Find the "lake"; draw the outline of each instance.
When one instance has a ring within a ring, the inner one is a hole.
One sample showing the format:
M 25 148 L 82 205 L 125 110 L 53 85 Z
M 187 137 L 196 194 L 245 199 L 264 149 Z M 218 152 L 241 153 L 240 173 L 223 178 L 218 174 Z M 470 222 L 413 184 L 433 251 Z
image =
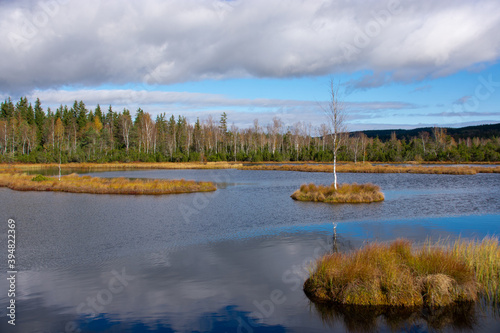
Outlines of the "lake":
M 103 177 L 160 178 L 207 180 L 217 182 L 217 192 L 158 196 L 131 196 L 76 194 L 48 192 L 19 192 L 0 187 L 2 245 L 7 243 L 7 219 L 16 220 L 17 267 L 16 296 L 16 328 L 7 323 L 6 309 L 8 284 L 5 278 L 0 280 L 1 332 L 262 332 L 431 331 L 473 330 L 479 332 L 500 332 L 500 314 L 490 306 L 465 306 L 432 313 L 389 313 L 385 310 L 315 306 L 303 294 L 302 285 L 313 260 L 335 247 L 341 250 L 353 249 L 373 240 L 385 241 L 403 237 L 419 243 L 429 239 L 482 238 L 488 235 L 500 235 L 500 174 L 454 175 L 384 174 L 338 174 L 340 182 L 375 183 L 381 187 L 386 199 L 382 203 L 334 205 L 293 201 L 290 196 L 302 183 L 330 184 L 333 174 L 269 171 L 215 170 L 141 170 L 91 173 Z M 1 272 L 7 272 L 6 253 L 0 264 Z M 337 223 L 335 243 L 333 239 L 333 223 Z

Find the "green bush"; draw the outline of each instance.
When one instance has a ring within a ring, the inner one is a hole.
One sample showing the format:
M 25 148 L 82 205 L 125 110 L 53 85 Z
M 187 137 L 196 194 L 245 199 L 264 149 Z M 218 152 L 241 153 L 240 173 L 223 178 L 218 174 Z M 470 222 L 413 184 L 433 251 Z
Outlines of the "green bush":
M 51 179 L 40 174 L 36 175 L 36 176 L 32 178 L 32 181 L 40 182 L 43 181 L 47 181 L 51 180 Z

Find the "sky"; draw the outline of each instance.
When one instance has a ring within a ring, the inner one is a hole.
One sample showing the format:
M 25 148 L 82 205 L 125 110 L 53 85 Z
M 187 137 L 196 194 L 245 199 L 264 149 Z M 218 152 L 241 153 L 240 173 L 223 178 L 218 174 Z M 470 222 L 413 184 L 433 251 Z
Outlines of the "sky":
M 500 122 L 500 2 L 496 0 L 414 0 L 337 0 L 141 0 L 86 0 L 0 0 L 0 99 L 12 98 L 15 103 L 23 95 L 33 101 L 40 97 L 44 109 L 73 104 L 75 100 L 83 100 L 90 110 L 98 104 L 106 110 L 110 104 L 115 112 L 128 108 L 134 114 L 139 107 L 153 116 L 163 113 L 186 116 L 190 122 L 210 116 L 217 120 L 224 111 L 230 122 L 241 128 L 251 127 L 255 118 L 264 126 L 278 116 L 287 127 L 302 121 L 316 127 L 328 121 L 322 109 L 329 98 L 329 84 L 332 80 L 339 89 L 339 98 L 345 105 L 347 129 L 352 130 L 413 128 L 432 126 L 455 127 Z

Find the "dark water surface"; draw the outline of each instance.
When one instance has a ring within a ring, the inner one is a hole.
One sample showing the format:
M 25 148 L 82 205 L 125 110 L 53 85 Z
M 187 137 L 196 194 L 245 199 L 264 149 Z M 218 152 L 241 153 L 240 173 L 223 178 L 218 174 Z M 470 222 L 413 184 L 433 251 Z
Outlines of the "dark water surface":
M 420 243 L 428 238 L 481 237 L 500 234 L 500 175 L 480 174 L 469 176 L 399 174 L 339 174 L 340 182 L 372 182 L 381 186 L 386 197 L 384 202 L 375 204 L 335 205 L 295 202 L 288 196 L 304 182 L 331 183 L 332 174 L 266 171 L 213 170 L 149 170 L 105 172 L 97 174 L 102 177 L 163 178 L 182 178 L 217 182 L 219 191 L 208 193 L 156 196 L 125 196 L 27 192 L 18 192 L 0 187 L 0 215 L 4 221 L 1 230 L 2 244 L 6 244 L 7 218 L 15 219 L 17 227 L 16 327 L 7 324 L 6 310 L 8 285 L 5 277 L 0 280 L 0 332 L 333 332 L 356 331 L 455 331 L 500 332 L 500 316 L 490 307 L 468 306 L 429 313 L 390 313 L 385 309 L 330 308 L 312 305 L 301 290 L 312 260 L 333 248 L 333 222 L 337 223 L 338 246 L 342 249 L 356 248 L 368 241 L 405 237 Z M 2 275 L 7 271 L 6 245 L 0 264 Z

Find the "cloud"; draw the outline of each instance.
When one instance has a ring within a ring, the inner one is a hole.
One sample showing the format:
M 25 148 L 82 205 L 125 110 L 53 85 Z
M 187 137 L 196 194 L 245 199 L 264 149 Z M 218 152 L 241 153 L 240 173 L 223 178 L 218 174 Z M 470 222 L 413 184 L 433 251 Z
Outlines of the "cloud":
M 130 0 L 86 1 L 49 0 L 45 1 L 22 0 L 0 2 L 0 55 L 0 91 L 11 93 L 25 93 L 33 89 L 46 89 L 67 86 L 91 87 L 106 84 L 142 83 L 146 85 L 167 84 L 199 80 L 250 77 L 287 78 L 371 70 L 374 78 L 366 77 L 355 84 L 354 88 L 370 88 L 393 81 L 410 82 L 430 77 L 440 77 L 497 60 L 500 52 L 500 12 L 497 0 L 469 1 L 464 0 L 400 2 L 396 0 L 379 1 L 276 1 L 254 0 L 250 1 L 196 0 L 170 1 L 153 0 L 135 1 Z
M 429 91 L 433 88 L 432 87 L 431 85 L 422 85 L 424 86 L 420 86 L 415 88 L 411 91 L 411 93 L 424 92 Z
M 380 87 L 390 83 L 391 79 L 390 74 L 382 73 L 378 73 L 374 74 L 369 74 L 365 75 L 358 79 L 351 80 L 345 83 L 346 89 L 346 93 L 349 94 L 357 90 L 365 90 Z
M 460 98 L 453 102 L 454 105 L 464 105 L 469 100 L 473 97 L 469 95 L 465 96 L 464 96 Z
M 264 126 L 272 121 L 273 117 L 277 116 L 281 118 L 285 126 L 290 126 L 305 119 L 314 126 L 318 126 L 326 121 L 321 105 L 328 102 L 320 101 L 285 99 L 247 98 L 234 98 L 219 94 L 165 91 L 153 91 L 125 89 L 94 89 L 62 90 L 50 89 L 48 90 L 36 90 L 26 96 L 30 102 L 40 99 L 45 110 L 50 107 L 53 111 L 61 105 L 72 106 L 75 100 L 85 102 L 87 108 L 92 109 L 99 103 L 104 110 L 110 104 L 115 112 L 120 112 L 125 108 L 129 109 L 133 115 L 139 107 L 154 117 L 162 113 L 177 115 L 181 114 L 193 122 L 196 118 L 205 119 L 210 115 L 216 120 L 224 112 L 228 113 L 229 122 L 243 128 L 251 127 L 255 118 L 259 120 L 260 124 Z M 361 102 L 345 101 L 349 121 L 358 121 L 384 117 L 388 111 L 398 110 L 400 111 L 416 109 L 420 106 L 410 103 L 395 101 L 369 101 Z M 0 94 L 0 99 L 5 99 L 9 96 Z

